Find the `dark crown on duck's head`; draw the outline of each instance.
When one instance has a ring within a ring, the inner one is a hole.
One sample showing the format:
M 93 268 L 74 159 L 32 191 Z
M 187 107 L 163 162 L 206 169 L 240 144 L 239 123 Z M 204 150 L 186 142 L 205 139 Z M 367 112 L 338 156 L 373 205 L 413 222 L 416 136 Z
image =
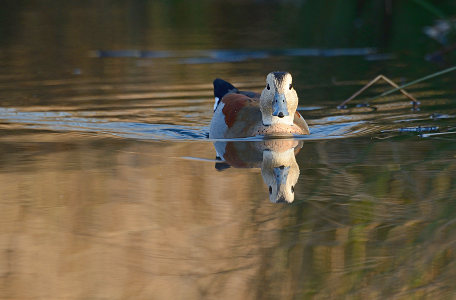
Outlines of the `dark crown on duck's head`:
M 282 83 L 283 79 L 284 79 L 285 75 L 290 74 L 287 72 L 275 71 L 277 72 L 272 72 L 272 73 L 277 81 L 278 83 Z

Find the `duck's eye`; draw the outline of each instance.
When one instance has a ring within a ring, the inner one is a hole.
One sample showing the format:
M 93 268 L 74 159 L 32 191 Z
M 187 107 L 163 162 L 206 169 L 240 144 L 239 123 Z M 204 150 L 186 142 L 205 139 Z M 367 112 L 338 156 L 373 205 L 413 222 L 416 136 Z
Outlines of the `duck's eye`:
M 291 83 L 290 82 L 289 89 L 291 90 L 293 87 Z
M 270 90 L 270 86 L 271 85 L 267 84 L 267 90 Z
M 294 189 L 295 190 L 293 185 L 292 187 L 291 185 L 291 192 L 294 193 Z
M 269 194 L 272 194 L 272 186 L 269 186 Z

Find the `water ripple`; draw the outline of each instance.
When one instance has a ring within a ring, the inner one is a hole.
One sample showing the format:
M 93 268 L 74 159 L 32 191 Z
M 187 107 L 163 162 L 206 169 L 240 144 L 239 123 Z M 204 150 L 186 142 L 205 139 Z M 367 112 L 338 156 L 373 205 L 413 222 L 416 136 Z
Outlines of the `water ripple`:
M 84 132 L 93 133 L 108 134 L 126 138 L 164 140 L 189 139 L 202 139 L 206 138 L 207 129 L 198 127 L 185 126 L 161 124 L 152 124 L 133 122 L 110 121 L 97 118 L 92 118 L 76 117 L 67 112 L 25 112 L 10 108 L 0 108 L 0 122 L 6 124 L 14 124 L 19 127 L 38 129 L 43 130 Z
M 85 132 L 93 134 L 105 134 L 134 139 L 157 140 L 207 140 L 209 126 L 212 115 L 211 110 L 212 102 L 210 85 L 200 85 L 186 92 L 187 86 L 160 91 L 116 93 L 109 94 L 88 92 L 61 98 L 58 93 L 52 94 L 54 87 L 48 89 L 48 98 L 35 101 L 27 98 L 28 106 L 12 106 L 0 107 L 0 128 L 24 128 L 38 130 L 47 130 L 59 132 Z M 369 107 L 353 107 L 349 109 L 339 110 L 329 103 L 321 103 L 317 106 L 311 103 L 307 106 L 299 106 L 299 110 L 309 124 L 311 135 L 296 137 L 305 140 L 335 139 L 365 136 L 387 138 L 405 134 L 426 137 L 440 136 L 440 133 L 453 132 L 456 111 L 452 99 L 439 98 L 426 99 L 422 97 L 421 111 L 411 111 L 408 101 L 379 102 Z M 427 133 L 408 129 L 419 128 L 438 128 L 439 132 Z M 252 140 L 262 139 L 258 137 Z

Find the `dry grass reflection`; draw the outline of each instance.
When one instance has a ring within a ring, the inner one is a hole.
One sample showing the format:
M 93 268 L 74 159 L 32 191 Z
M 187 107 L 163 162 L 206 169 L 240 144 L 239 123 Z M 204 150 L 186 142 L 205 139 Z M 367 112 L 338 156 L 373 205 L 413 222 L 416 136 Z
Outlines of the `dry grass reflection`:
M 297 295 L 320 298 L 351 296 L 355 298 L 401 298 L 451 295 L 455 266 L 456 227 L 454 222 L 455 162 L 453 144 L 436 147 L 430 142 L 367 142 L 339 141 L 306 143 L 297 157 L 302 172 L 296 188 L 296 202 L 290 206 L 270 203 L 259 169 L 230 169 L 218 173 L 212 163 L 180 159 L 185 156 L 214 157 L 211 143 L 144 143 L 115 139 L 102 139 L 73 134 L 55 134 L 52 140 L 48 133 L 47 140 L 27 135 L 0 145 L 2 151 L 0 185 L 2 191 L 0 217 L 0 288 L 3 298 L 134 299 L 164 298 L 171 299 L 229 298 L 244 299 L 267 298 L 292 298 Z M 412 148 L 415 156 L 407 156 Z

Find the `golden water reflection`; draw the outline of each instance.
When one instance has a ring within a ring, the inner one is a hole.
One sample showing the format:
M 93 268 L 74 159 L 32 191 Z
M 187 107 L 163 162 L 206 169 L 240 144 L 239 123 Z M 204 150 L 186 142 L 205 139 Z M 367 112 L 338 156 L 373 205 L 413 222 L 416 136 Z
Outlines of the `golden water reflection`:
M 213 163 L 184 159 L 188 156 L 214 158 L 214 146 L 208 142 L 140 142 L 132 140 L 94 137 L 89 135 L 16 132 L 0 139 L 0 190 L 0 298 L 15 299 L 33 298 L 56 299 L 248 299 L 309 297 L 322 298 L 406 298 L 414 296 L 452 297 L 454 293 L 456 227 L 454 221 L 456 164 L 453 144 L 412 141 L 385 141 L 349 140 L 307 143 L 296 156 L 301 175 L 296 185 L 295 200 L 291 205 L 278 205 L 270 201 L 260 168 L 230 168 L 219 173 Z M 264 165 L 262 152 L 257 163 Z

